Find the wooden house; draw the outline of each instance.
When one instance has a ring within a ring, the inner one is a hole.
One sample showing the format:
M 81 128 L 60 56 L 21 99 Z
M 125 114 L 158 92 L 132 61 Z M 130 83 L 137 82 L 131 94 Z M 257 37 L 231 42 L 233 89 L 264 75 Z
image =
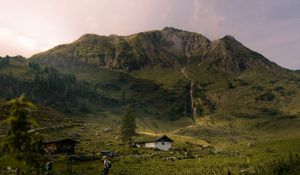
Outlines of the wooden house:
M 61 153 L 68 154 L 74 154 L 75 152 L 75 147 L 79 142 L 69 138 L 67 139 L 57 140 L 47 141 L 43 143 L 44 149 L 45 154 L 57 154 Z
M 172 146 L 172 142 L 174 142 L 174 141 L 165 135 L 161 137 L 160 138 L 149 141 L 135 142 L 134 145 L 139 148 L 143 147 L 146 148 L 153 148 L 165 151 L 168 151 Z

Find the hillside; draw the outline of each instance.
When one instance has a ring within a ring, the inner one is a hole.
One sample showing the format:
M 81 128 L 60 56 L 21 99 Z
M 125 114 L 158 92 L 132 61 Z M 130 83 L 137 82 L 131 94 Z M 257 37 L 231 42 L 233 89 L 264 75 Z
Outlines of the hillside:
M 85 34 L 72 43 L 60 45 L 49 50 L 35 55 L 28 59 L 20 58 L 0 58 L 1 98 L 11 98 L 25 93 L 36 103 L 56 109 L 68 115 L 91 116 L 109 118 L 116 120 L 123 114 L 126 108 L 131 107 L 140 119 L 142 125 L 149 129 L 164 128 L 163 123 L 185 120 L 185 126 L 196 122 L 195 126 L 176 132 L 180 134 L 193 136 L 199 134 L 223 133 L 224 129 L 230 127 L 229 135 L 235 130 L 244 131 L 254 130 L 264 127 L 266 123 L 286 123 L 297 126 L 300 109 L 299 93 L 300 81 L 300 74 L 281 67 L 270 61 L 262 55 L 246 47 L 232 36 L 228 35 L 215 41 L 211 41 L 200 34 L 167 27 L 161 30 L 137 33 L 129 36 L 101 36 L 93 34 Z M 211 123 L 215 124 L 217 128 L 209 128 Z M 202 127 L 206 129 L 199 131 L 197 130 Z M 215 134 L 216 138 L 223 136 Z
M 238 96 L 242 98 L 252 99 L 254 103 L 258 102 L 262 103 L 279 104 L 284 99 L 292 100 L 294 96 L 298 94 L 297 85 L 299 81 L 299 74 L 283 68 L 270 61 L 260 54 L 247 48 L 230 35 L 215 41 L 211 41 L 202 35 L 173 28 L 167 27 L 163 29 L 164 30 L 144 32 L 127 36 L 100 36 L 92 34 L 88 34 L 84 35 L 72 43 L 58 46 L 45 52 L 34 55 L 29 61 L 47 65 L 52 65 L 66 72 L 73 72 L 78 77 L 95 84 L 99 83 L 103 83 L 104 76 L 102 72 L 105 72 L 106 79 L 118 76 L 117 74 L 121 74 L 125 77 L 132 77 L 141 79 L 141 81 L 147 81 L 152 80 L 151 85 L 144 83 L 137 85 L 139 90 L 145 87 L 150 87 L 149 93 L 156 92 L 155 88 L 151 89 L 154 86 L 166 88 L 165 90 L 178 91 L 181 87 L 182 94 L 181 98 L 186 99 L 185 108 L 185 114 L 191 113 L 190 109 L 192 104 L 187 104 L 195 98 L 201 98 L 202 102 L 206 106 L 211 110 L 217 110 L 225 105 L 231 109 L 232 105 L 227 105 L 228 101 L 225 103 L 226 96 Z M 124 87 L 120 87 L 120 80 L 115 87 L 115 81 L 111 80 L 107 80 L 113 88 L 109 88 L 110 92 L 117 88 L 120 91 L 127 91 Z M 268 95 L 271 96 L 270 100 L 263 98 Z M 198 94 L 190 94 L 191 89 Z M 194 96 L 189 100 L 188 94 Z M 198 102 L 196 99 L 192 102 Z M 190 86 L 192 81 L 193 87 Z M 288 85 L 288 81 L 292 84 Z
M 32 115 L 37 122 L 39 124 L 33 129 L 50 128 L 54 128 L 60 126 L 59 130 L 60 129 L 63 129 L 68 128 L 79 125 L 80 123 L 79 121 L 75 119 L 69 118 L 62 113 L 55 110 L 51 108 L 39 105 L 37 105 L 37 109 L 36 109 L 32 111 Z M 2 121 L 7 118 L 8 114 L 9 116 L 9 111 L 10 107 L 7 100 L 0 98 L 0 120 Z M 6 123 L 1 122 L 0 125 L 0 139 L 3 135 L 7 134 L 7 127 Z

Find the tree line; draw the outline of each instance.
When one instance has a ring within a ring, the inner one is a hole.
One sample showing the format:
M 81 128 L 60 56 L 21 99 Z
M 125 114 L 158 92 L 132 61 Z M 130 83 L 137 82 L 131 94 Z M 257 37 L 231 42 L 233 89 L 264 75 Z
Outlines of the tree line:
M 14 75 L 12 72 L 7 74 L 0 74 L 0 97 L 8 99 L 13 98 L 19 96 L 24 93 L 28 96 L 28 98 L 37 103 L 42 104 L 53 107 L 63 112 L 68 113 L 79 112 L 83 113 L 88 112 L 95 106 L 97 106 L 102 103 L 105 103 L 109 105 L 116 102 L 104 96 L 99 95 L 96 91 L 88 82 L 82 81 L 78 81 L 74 74 L 66 73 L 62 73 L 53 67 L 51 66 L 46 66 L 42 67 L 36 63 L 29 63 L 27 68 L 34 72 L 34 76 L 31 80 L 21 79 Z

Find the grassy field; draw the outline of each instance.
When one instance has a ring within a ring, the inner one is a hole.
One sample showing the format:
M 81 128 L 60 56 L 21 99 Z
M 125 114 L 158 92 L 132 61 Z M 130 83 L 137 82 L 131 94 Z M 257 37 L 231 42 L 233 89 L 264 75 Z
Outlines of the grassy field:
M 160 174 L 164 175 L 175 174 L 185 174 L 189 175 L 200 174 L 225 174 L 229 171 L 234 174 L 245 172 L 253 173 L 258 166 L 265 166 L 273 160 L 277 160 L 283 158 L 288 159 L 290 152 L 300 154 L 300 138 L 297 139 L 291 139 L 278 141 L 264 142 L 259 143 L 253 148 L 249 148 L 245 145 L 239 145 L 235 147 L 231 147 L 218 152 L 198 152 L 197 157 L 192 157 L 191 155 L 183 156 L 177 160 L 166 160 L 167 157 L 171 157 L 170 153 L 165 153 L 157 151 L 145 151 L 148 153 L 156 156 L 148 157 L 145 154 L 139 155 L 137 151 L 136 154 L 132 155 L 117 157 L 112 160 L 113 166 L 110 172 L 114 175 L 127 175 L 131 174 L 136 175 L 143 175 Z M 74 162 L 63 160 L 56 160 L 54 163 L 55 173 L 60 174 L 99 174 L 102 168 L 102 163 L 98 160 L 81 162 L 83 161 Z M 299 166 L 298 168 L 298 174 L 299 172 Z
M 119 137 L 119 122 L 117 117 L 111 123 L 111 116 L 108 118 L 90 117 L 86 117 L 80 126 L 59 130 L 54 133 L 47 133 L 46 137 L 51 138 L 59 136 L 72 136 L 81 142 L 76 149 L 77 155 L 82 158 L 74 160 L 65 155 L 59 155 L 53 160 L 54 170 L 54 174 L 86 174 L 95 175 L 100 173 L 102 169 L 101 157 L 99 153 L 102 150 L 109 150 L 115 152 L 118 156 L 112 159 L 113 167 L 110 174 L 117 175 L 150 175 L 155 174 L 168 175 L 173 174 L 177 175 L 220 174 L 227 174 L 229 170 L 233 174 L 272 174 L 271 170 L 273 166 L 278 166 L 284 169 L 291 167 L 299 160 L 293 157 L 300 154 L 300 135 L 296 131 L 300 129 L 291 127 L 284 130 L 272 133 L 258 130 L 247 134 L 240 132 L 235 135 L 235 141 L 230 142 L 227 135 L 222 134 L 222 125 L 217 120 L 212 124 L 209 119 L 199 119 L 197 124 L 192 124 L 188 120 L 186 123 L 186 128 L 203 127 L 208 123 L 219 130 L 220 135 L 210 139 L 204 137 L 195 137 L 178 133 L 181 129 L 175 129 L 178 125 L 176 122 L 164 123 L 165 129 L 160 129 L 162 126 L 158 124 L 155 128 L 148 128 L 147 122 L 143 121 L 138 121 L 138 135 L 134 140 L 141 140 L 150 136 L 158 136 L 166 134 L 175 141 L 172 150 L 166 152 L 154 150 L 135 148 L 129 148 L 123 145 Z M 246 126 L 249 121 L 235 121 L 232 125 Z M 295 171 L 289 174 L 299 174 L 299 166 Z M 108 132 L 103 132 L 107 128 L 113 129 Z M 290 135 L 283 134 L 290 132 Z
M 267 117 L 259 119 L 255 118 L 242 118 L 218 116 L 214 116 L 198 117 L 194 123 L 191 119 L 186 118 L 174 121 L 161 120 L 157 120 L 150 118 L 137 119 L 137 129 L 138 135 L 133 139 L 138 140 L 142 140 L 148 137 L 158 137 L 165 134 L 175 141 L 171 150 L 167 152 L 154 150 L 133 148 L 128 148 L 121 143 L 119 130 L 120 126 L 120 117 L 124 108 L 118 111 L 106 112 L 77 117 L 69 117 L 68 121 L 60 119 L 58 114 L 55 115 L 46 108 L 42 108 L 44 113 L 49 113 L 53 115 L 39 121 L 42 126 L 48 125 L 52 122 L 51 127 L 65 123 L 66 127 L 57 128 L 49 131 L 42 131 L 45 140 L 52 139 L 60 139 L 70 137 L 81 142 L 76 149 L 75 160 L 66 155 L 58 155 L 53 160 L 54 170 L 54 174 L 60 175 L 67 174 L 86 174 L 95 175 L 100 173 L 102 168 L 101 157 L 99 153 L 104 150 L 109 150 L 115 152 L 118 156 L 112 159 L 113 167 L 110 174 L 117 175 L 148 175 L 157 174 L 166 175 L 173 174 L 177 175 L 216 174 L 227 174 L 229 170 L 233 174 L 276 174 L 273 172 L 267 172 L 277 167 L 284 169 L 291 169 L 295 170 L 294 165 L 299 160 L 295 158 L 289 158 L 291 153 L 294 157 L 300 154 L 300 147 L 299 118 L 277 118 Z M 66 122 L 73 124 L 67 127 Z M 293 172 L 289 174 L 296 174 L 300 172 Z M 109 131 L 105 130 L 109 127 Z

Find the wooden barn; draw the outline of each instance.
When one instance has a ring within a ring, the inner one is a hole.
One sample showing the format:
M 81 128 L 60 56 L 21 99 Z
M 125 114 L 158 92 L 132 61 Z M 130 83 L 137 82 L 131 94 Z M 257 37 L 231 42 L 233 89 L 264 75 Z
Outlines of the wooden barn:
M 67 139 L 57 140 L 47 141 L 43 143 L 44 149 L 45 154 L 61 154 L 59 153 L 68 154 L 74 154 L 75 152 L 76 143 L 77 145 L 79 142 L 69 138 Z
M 160 138 L 151 140 L 149 141 L 135 142 L 134 145 L 139 148 L 143 147 L 148 148 L 155 148 L 160 150 L 167 151 L 172 147 L 172 142 L 174 142 L 174 141 L 165 135 L 161 137 Z

